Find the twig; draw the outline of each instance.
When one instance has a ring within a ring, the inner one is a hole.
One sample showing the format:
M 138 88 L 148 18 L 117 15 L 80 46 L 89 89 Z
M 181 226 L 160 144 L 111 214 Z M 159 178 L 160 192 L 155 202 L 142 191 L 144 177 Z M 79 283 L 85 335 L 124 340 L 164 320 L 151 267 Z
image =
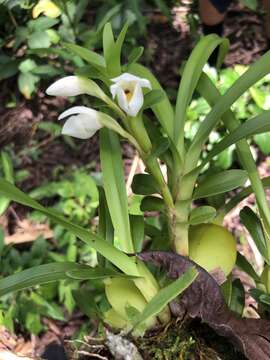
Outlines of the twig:
M 78 351 L 78 354 L 87 356 L 97 358 L 103 360 L 108 360 L 108 358 L 100 355 L 99 354 L 91 353 L 90 353 L 86 351 L 80 350 L 82 351 Z

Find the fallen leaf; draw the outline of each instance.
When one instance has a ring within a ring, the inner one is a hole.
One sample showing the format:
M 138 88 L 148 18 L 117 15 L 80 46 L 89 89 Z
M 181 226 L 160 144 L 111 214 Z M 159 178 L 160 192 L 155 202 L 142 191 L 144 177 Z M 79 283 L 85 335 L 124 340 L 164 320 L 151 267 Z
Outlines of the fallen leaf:
M 137 256 L 146 263 L 151 263 L 165 270 L 169 278 L 174 279 L 178 278 L 190 267 L 195 266 L 199 273 L 198 277 L 195 280 L 185 291 L 169 305 L 174 316 L 181 317 L 185 314 L 192 318 L 199 318 L 215 330 L 219 335 L 227 337 L 229 341 L 250 360 L 270 360 L 270 321 L 262 319 L 251 319 L 237 318 L 234 313 L 230 310 L 226 304 L 217 282 L 206 270 L 187 258 L 173 253 L 157 251 L 141 253 Z

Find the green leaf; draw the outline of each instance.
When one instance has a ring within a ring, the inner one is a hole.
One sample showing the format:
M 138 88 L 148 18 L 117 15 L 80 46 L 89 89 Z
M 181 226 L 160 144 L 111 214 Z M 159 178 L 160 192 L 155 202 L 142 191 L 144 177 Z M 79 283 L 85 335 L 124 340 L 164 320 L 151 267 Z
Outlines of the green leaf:
M 239 280 L 241 279 L 235 279 L 232 283 L 232 288 L 231 299 L 229 305 L 230 309 L 241 317 L 242 317 L 245 305 L 245 291 L 241 281 Z
M 257 170 L 256 164 L 254 160 L 251 152 L 250 147 L 246 139 L 243 139 L 236 143 L 236 150 L 243 168 L 247 171 L 253 190 L 255 194 L 259 209 L 260 213 L 262 217 L 267 230 L 270 229 L 270 212 L 267 201 L 264 191 L 263 185 L 263 181 L 261 180 Z M 212 107 L 218 102 L 221 96 L 219 92 L 216 87 L 207 75 L 203 73 L 198 84 L 197 89 L 198 91 L 206 100 Z M 241 124 L 240 120 L 235 117 L 231 110 L 227 110 L 221 117 L 222 121 L 229 132 L 233 131 Z M 226 206 L 226 211 L 232 203 L 237 204 L 240 196 L 245 194 L 242 192 L 231 199 Z M 264 179 L 265 183 L 268 181 Z
M 0 226 L 0 257 L 1 257 L 3 249 L 4 249 L 5 245 L 4 236 L 5 236 L 4 231 Z
M 269 305 L 270 298 L 270 294 L 266 293 L 263 291 L 257 288 L 253 288 L 255 289 L 250 289 L 250 291 L 249 291 L 252 297 L 265 309 L 266 309 L 268 313 L 270 310 L 270 303 Z
M 88 230 L 85 229 L 67 220 L 56 211 L 53 209 L 48 209 L 44 207 L 27 195 L 22 192 L 15 186 L 3 179 L 0 179 L 0 193 L 14 201 L 27 206 L 39 211 L 47 216 L 51 220 L 62 226 L 87 244 L 91 246 L 126 274 L 137 276 L 138 274 L 137 267 L 133 260 L 113 246 L 107 243 L 104 239 Z
M 191 267 L 179 278 L 160 290 L 149 302 L 146 306 L 141 314 L 137 317 L 135 327 L 144 322 L 148 319 L 157 315 L 165 308 L 168 303 L 174 299 L 186 289 L 191 285 L 198 275 L 198 273 L 195 267 Z
M 19 70 L 23 73 L 31 72 L 37 65 L 34 60 L 33 60 L 29 58 L 21 62 L 19 66 Z
M 128 57 L 128 64 L 127 64 L 128 66 L 132 64 L 133 63 L 137 62 L 142 55 L 144 51 L 144 47 L 140 46 L 141 47 L 137 47 L 133 49 Z
M 229 44 L 228 40 L 221 38 L 214 34 L 205 36 L 201 39 L 193 50 L 184 68 L 181 79 L 178 91 L 176 105 L 174 124 L 174 139 L 180 149 L 182 154 L 184 147 L 184 127 L 188 106 L 201 75 L 203 68 L 213 51 L 220 45 L 220 51 L 218 61 L 218 65 L 221 65 L 222 61 L 228 50 Z
M 69 262 L 61 262 L 57 263 L 44 264 L 27 269 L 6 277 L 0 280 L 0 296 L 16 291 L 21 290 L 37 285 L 44 284 L 49 282 L 56 281 L 64 279 L 68 279 L 66 272 L 77 269 L 85 269 L 87 266 Z
M 215 156 L 233 144 L 237 143 L 241 139 L 249 137 L 255 134 L 262 133 L 267 132 L 265 131 L 270 131 L 270 111 L 266 111 L 261 114 L 247 121 L 243 124 L 238 127 L 228 135 L 223 138 L 218 144 L 214 145 L 213 149 L 209 153 L 205 159 L 202 162 L 198 168 L 202 168 L 206 164 Z
M 39 313 L 45 316 L 50 317 L 56 320 L 63 321 L 65 321 L 65 317 L 61 308 L 55 304 L 53 303 L 48 302 L 48 301 L 38 294 L 34 292 L 32 292 L 30 296 L 31 300 L 33 300 L 35 304 L 35 305 L 39 307 Z
M 72 294 L 75 300 L 76 304 L 82 312 L 86 315 L 91 319 L 96 318 L 102 318 L 102 314 L 101 314 L 97 305 L 94 299 L 93 298 L 93 290 L 91 289 L 80 289 L 72 291 Z
M 270 306 L 270 294 L 264 293 L 266 294 L 262 294 L 260 297 L 260 301 L 265 304 Z
M 0 56 L 0 58 L 0 81 L 8 78 L 13 76 L 17 74 L 18 71 L 19 59 L 13 60 L 10 58 L 8 58 L 3 61 L 1 61 L 2 60 Z
M 255 135 L 254 139 L 255 143 L 259 146 L 260 150 L 266 155 L 269 155 L 270 153 L 270 134 L 269 132 L 267 133 L 263 133 Z
M 195 208 L 191 211 L 189 219 L 189 224 L 192 225 L 196 225 L 198 224 L 210 222 L 215 218 L 216 214 L 216 209 L 210 206 L 201 206 L 196 208 Z
M 254 192 L 251 186 L 249 186 L 247 187 L 238 193 L 231 199 L 225 205 L 224 209 L 225 213 L 227 213 L 231 210 L 240 202 Z M 265 189 L 270 188 L 270 176 L 262 179 L 262 184 Z
M 104 26 L 103 35 L 103 50 L 107 68 L 108 76 L 112 78 L 121 74 L 121 55 L 122 47 L 126 34 L 128 28 L 128 24 L 126 23 L 120 33 L 116 41 L 114 41 L 114 38 L 111 25 L 112 24 L 108 23 Z
M 51 18 L 43 16 L 37 19 L 28 21 L 27 25 L 30 30 L 34 32 L 35 31 L 43 31 L 48 29 L 59 23 L 59 20 L 54 18 Z
M 247 180 L 247 175 L 246 171 L 242 170 L 238 170 L 232 169 L 234 170 L 229 170 L 225 171 L 212 175 L 206 177 L 198 186 L 195 190 L 193 195 L 193 199 L 203 198 L 223 193 L 227 192 L 239 187 L 243 186 Z
M 112 28 L 110 23 L 108 23 L 104 26 L 103 35 L 103 50 L 108 76 L 112 78 L 119 75 L 121 72 L 120 60 L 118 57 L 116 46 L 113 33 Z
M 245 206 L 240 212 L 240 217 L 241 221 L 247 229 L 251 235 L 259 251 L 266 261 L 267 261 L 269 265 L 270 263 L 267 246 L 267 242 L 264 233 L 263 227 L 260 220 L 256 214 L 254 213 L 250 207 Z
M 143 109 L 145 109 L 150 108 L 159 103 L 164 99 L 164 92 L 158 89 L 154 89 L 146 94 L 144 98 L 144 102 Z
M 220 288 L 223 296 L 225 300 L 227 305 L 229 306 L 231 300 L 232 292 L 232 278 L 231 273 L 227 278 L 227 280 L 222 284 L 221 284 Z
M 248 262 L 246 258 L 238 252 L 237 255 L 236 265 L 242 270 L 248 274 L 255 282 L 259 282 L 261 281 L 259 276 L 254 269 L 252 265 Z
M 26 99 L 30 99 L 32 94 L 36 89 L 36 84 L 39 80 L 39 77 L 36 76 L 30 73 L 25 74 L 21 72 L 18 78 L 18 84 L 20 92 L 23 94 Z
M 103 175 L 103 181 L 106 198 L 116 236 L 117 236 L 121 249 L 130 253 L 134 252 L 131 235 L 128 213 L 128 204 L 122 162 L 121 149 L 118 136 L 113 132 L 107 129 L 102 129 L 100 132 L 100 156 Z
M 12 160 L 8 153 L 4 151 L 2 151 L 1 154 L 1 159 L 2 169 L 4 176 L 6 180 L 12 183 L 14 183 L 14 174 Z M 0 198 L 0 215 L 1 215 L 5 212 L 8 207 L 10 203 L 10 200 L 4 196 Z
M 137 252 L 141 252 L 143 247 L 144 235 L 144 217 L 140 215 L 130 215 L 130 220 L 132 236 L 134 247 L 134 251 Z
M 114 234 L 113 226 L 108 207 L 106 200 L 105 193 L 103 188 L 99 187 L 99 234 L 110 243 L 113 244 Z
M 40 65 L 36 67 L 32 70 L 32 73 L 41 77 L 47 78 L 48 77 L 55 77 L 58 75 L 62 75 L 62 70 L 60 69 L 58 69 L 50 65 Z
M 163 199 L 155 196 L 145 196 L 141 202 L 141 206 L 140 207 L 142 211 L 164 211 L 165 209 L 165 205 Z
M 49 48 L 51 43 L 50 37 L 48 35 L 45 31 L 40 31 L 42 30 L 38 31 L 37 31 L 30 35 L 28 39 L 28 45 L 30 49 L 47 48 Z
M 25 322 L 25 326 L 30 333 L 36 335 L 37 335 L 42 331 L 43 327 L 41 321 L 40 314 L 33 312 L 28 312 L 26 315 Z
M 256 0 L 240 0 L 241 3 L 245 6 L 251 9 L 252 10 L 256 10 L 258 5 L 258 1 Z
M 67 276 L 73 279 L 80 280 L 88 280 L 105 279 L 109 277 L 121 277 L 133 279 L 135 277 L 129 276 L 127 275 L 111 269 L 97 268 L 98 267 L 93 268 L 85 266 L 85 267 L 75 269 L 67 270 L 66 273 Z
M 149 195 L 160 192 L 159 191 L 159 189 L 158 185 L 155 180 L 151 175 L 147 174 L 136 174 L 133 179 L 132 185 L 132 189 L 133 193 L 143 195 Z
M 224 95 L 220 97 L 210 112 L 206 117 L 200 126 L 198 130 L 188 151 L 187 160 L 192 165 L 198 157 L 200 153 L 202 146 L 207 139 L 209 135 L 212 130 L 220 120 L 221 117 L 226 111 L 230 110 L 231 105 L 246 91 L 254 84 L 270 72 L 270 51 L 268 51 L 255 63 L 253 63 L 245 73 L 228 89 Z
M 102 68 L 103 68 L 104 71 L 106 67 L 106 63 L 104 58 L 100 55 L 92 51 L 80 46 L 74 44 L 68 43 L 64 43 L 64 46 L 71 51 L 82 58 L 82 59 L 86 61 L 93 66 L 99 69 Z

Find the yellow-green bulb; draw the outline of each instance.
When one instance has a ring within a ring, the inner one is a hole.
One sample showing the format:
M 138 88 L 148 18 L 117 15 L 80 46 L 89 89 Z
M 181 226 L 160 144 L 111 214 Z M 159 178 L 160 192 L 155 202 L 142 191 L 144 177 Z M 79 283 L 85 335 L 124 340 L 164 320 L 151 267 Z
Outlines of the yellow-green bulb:
M 129 306 L 134 308 L 141 312 L 142 312 L 147 304 L 146 300 L 132 280 L 121 278 L 114 278 L 105 282 L 105 291 L 108 301 L 112 307 L 115 312 L 123 319 L 129 322 L 129 318 L 126 310 Z M 155 323 L 155 318 L 151 318 L 146 321 L 146 326 L 149 327 L 153 326 Z
M 201 224 L 190 228 L 189 237 L 189 257 L 209 272 L 220 267 L 226 276 L 231 272 L 235 264 L 237 252 L 236 245 L 236 240 L 228 230 L 221 226 L 213 224 Z

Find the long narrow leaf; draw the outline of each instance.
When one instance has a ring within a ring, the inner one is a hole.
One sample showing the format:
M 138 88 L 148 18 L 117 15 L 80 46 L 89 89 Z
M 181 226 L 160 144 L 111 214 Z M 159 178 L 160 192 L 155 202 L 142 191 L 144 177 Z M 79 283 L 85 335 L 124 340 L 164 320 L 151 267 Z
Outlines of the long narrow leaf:
M 229 110 L 232 104 L 246 91 L 259 80 L 270 72 L 270 51 L 268 51 L 241 76 L 227 91 L 219 100 L 204 120 L 194 138 L 188 152 L 187 158 L 187 162 L 192 169 L 197 161 L 201 150 L 202 145 L 207 139 L 210 133 L 219 121 L 221 117 L 225 112 Z
M 241 125 L 233 131 L 227 136 L 222 139 L 218 144 L 214 145 L 213 149 L 209 152 L 207 156 L 200 165 L 200 169 L 212 159 L 212 158 L 220 153 L 231 145 L 234 144 L 240 140 L 251 136 L 255 134 L 258 134 L 270 131 L 270 111 L 266 111 L 261 114 L 247 121 Z
M 15 186 L 8 182 L 3 179 L 0 179 L 0 194 L 4 195 L 14 201 L 37 210 L 46 215 L 50 219 L 63 227 L 72 233 L 84 242 L 90 245 L 101 254 L 116 266 L 120 269 L 127 274 L 137 276 L 138 274 L 136 267 L 132 259 L 131 259 L 125 254 L 108 243 L 103 239 L 99 236 L 75 224 L 70 222 L 60 215 L 59 213 L 52 209 L 48 209 L 44 207 L 27 195 L 20 190 Z
M 241 163 L 243 167 L 247 172 L 255 195 L 259 210 L 264 222 L 267 231 L 269 234 L 270 224 L 270 211 L 265 194 L 263 185 L 258 172 L 253 156 L 251 152 L 250 147 L 246 139 L 242 139 L 236 143 L 236 149 Z M 204 73 L 203 73 L 198 83 L 197 87 L 197 91 L 205 98 L 209 105 L 213 107 L 219 100 L 221 96 L 220 92 L 218 90 L 210 78 Z M 230 109 L 221 116 L 222 121 L 229 132 L 233 132 L 236 128 L 240 126 L 241 124 L 240 120 L 236 118 Z
M 267 247 L 267 243 L 265 237 L 263 227 L 260 220 L 256 214 L 252 211 L 252 209 L 246 206 L 240 212 L 240 217 L 241 221 L 247 229 L 251 235 L 259 251 L 266 261 L 270 264 L 269 256 Z
M 166 307 L 168 303 L 174 299 L 179 295 L 186 289 L 191 285 L 198 275 L 198 271 L 194 267 L 190 267 L 182 276 L 167 286 L 161 289 L 149 302 L 146 306 L 141 314 L 137 317 L 135 327 L 139 325 L 140 323 L 144 322 L 148 319 L 157 315 Z
M 184 68 L 184 69 L 178 91 L 175 114 L 174 125 L 174 134 L 175 142 L 182 153 L 184 146 L 184 126 L 187 112 L 187 108 L 201 75 L 203 68 L 213 51 L 219 46 L 221 47 L 221 57 L 219 60 L 221 61 L 228 49 L 229 44 L 227 39 L 221 38 L 214 34 L 212 34 L 202 38 L 192 52 Z
M 128 204 L 123 169 L 120 143 L 117 134 L 107 129 L 102 129 L 100 132 L 100 152 L 101 164 L 103 175 L 103 182 L 108 206 L 116 235 L 121 249 L 127 252 L 133 253 L 134 250 L 132 242 L 128 211 Z
M 60 262 L 58 263 L 53 263 L 45 264 L 33 267 L 14 274 L 6 277 L 0 280 L 0 297 L 8 293 L 20 290 L 31 287 L 37 285 L 44 284 L 49 282 L 61 280 L 70 278 L 65 272 L 75 270 L 81 271 L 80 270 L 88 268 L 88 266 L 70 262 Z
M 224 213 L 228 213 L 230 211 L 239 203 L 251 194 L 253 193 L 253 190 L 251 186 L 249 186 L 242 190 L 238 193 L 225 204 L 224 209 L 223 207 L 218 210 L 220 211 L 224 211 Z M 265 189 L 266 189 L 270 188 L 270 176 L 262 179 L 262 184 Z
M 261 281 L 259 276 L 256 272 L 253 267 L 248 261 L 245 256 L 244 256 L 238 252 L 237 255 L 236 265 L 242 270 L 246 272 L 255 282 L 259 282 Z
M 102 56 L 90 50 L 78 45 L 70 43 L 64 43 L 64 45 L 67 49 L 71 51 L 96 68 L 105 70 L 106 65 L 105 60 Z
M 117 50 L 116 47 L 113 34 L 112 28 L 110 23 L 108 23 L 104 26 L 103 35 L 103 51 L 105 59 L 108 76 L 111 77 L 118 76 L 121 71 L 120 64 L 116 50 Z

